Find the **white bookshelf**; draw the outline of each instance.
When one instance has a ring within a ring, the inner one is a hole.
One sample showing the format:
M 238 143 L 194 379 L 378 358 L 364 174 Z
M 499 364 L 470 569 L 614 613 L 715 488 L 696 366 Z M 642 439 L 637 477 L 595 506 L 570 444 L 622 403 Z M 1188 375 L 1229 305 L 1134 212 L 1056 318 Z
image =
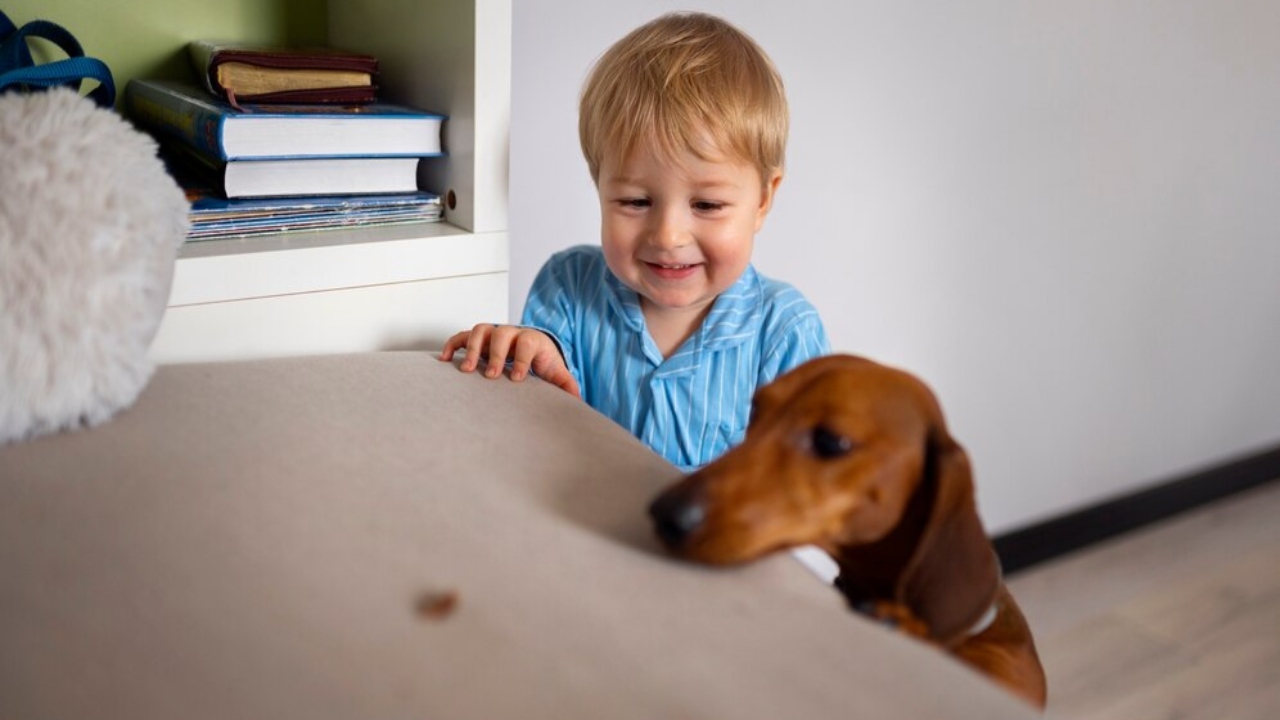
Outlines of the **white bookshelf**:
M 379 88 L 386 99 L 447 114 L 443 137 L 447 156 L 422 162 L 419 185 L 446 198 L 446 222 L 188 243 L 179 254 L 168 308 L 150 353 L 157 362 L 166 363 L 383 350 L 438 348 L 450 334 L 481 321 L 507 321 L 509 260 L 507 224 L 508 133 L 510 106 L 511 0 L 328 0 L 330 44 L 376 55 L 380 62 Z

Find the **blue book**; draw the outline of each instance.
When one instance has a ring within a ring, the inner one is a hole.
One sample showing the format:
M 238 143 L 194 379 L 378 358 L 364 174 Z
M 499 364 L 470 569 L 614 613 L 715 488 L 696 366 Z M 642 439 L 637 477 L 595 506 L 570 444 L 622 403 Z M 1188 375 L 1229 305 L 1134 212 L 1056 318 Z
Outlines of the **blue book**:
M 352 105 L 304 104 L 241 104 L 237 107 L 217 99 L 197 85 L 180 82 L 136 79 L 129 82 L 124 93 L 123 111 L 138 127 L 153 134 L 173 138 L 210 157 L 221 161 L 328 157 L 424 157 L 442 154 L 441 129 L 445 116 L 402 106 L 382 103 Z

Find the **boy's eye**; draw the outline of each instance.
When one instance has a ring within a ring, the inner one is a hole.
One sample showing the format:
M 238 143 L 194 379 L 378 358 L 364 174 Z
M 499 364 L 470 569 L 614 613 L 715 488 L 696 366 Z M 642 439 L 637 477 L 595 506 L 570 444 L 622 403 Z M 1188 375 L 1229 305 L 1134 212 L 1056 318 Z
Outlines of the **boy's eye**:
M 694 210 L 700 212 L 714 212 L 723 208 L 725 204 L 724 203 L 709 201 L 695 201 L 693 205 Z
M 645 198 L 625 198 L 618 201 L 618 204 L 623 207 L 630 208 L 645 208 L 651 206 L 651 201 Z

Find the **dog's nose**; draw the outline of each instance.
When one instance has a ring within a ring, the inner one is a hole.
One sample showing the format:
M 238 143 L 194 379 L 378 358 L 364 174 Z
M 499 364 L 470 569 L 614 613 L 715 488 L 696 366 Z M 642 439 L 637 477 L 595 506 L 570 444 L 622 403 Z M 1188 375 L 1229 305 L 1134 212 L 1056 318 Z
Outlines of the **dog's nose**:
M 656 534 L 670 548 L 674 550 L 682 547 L 704 522 L 706 514 L 698 489 L 682 485 L 662 493 L 650 504 L 649 513 L 654 522 Z

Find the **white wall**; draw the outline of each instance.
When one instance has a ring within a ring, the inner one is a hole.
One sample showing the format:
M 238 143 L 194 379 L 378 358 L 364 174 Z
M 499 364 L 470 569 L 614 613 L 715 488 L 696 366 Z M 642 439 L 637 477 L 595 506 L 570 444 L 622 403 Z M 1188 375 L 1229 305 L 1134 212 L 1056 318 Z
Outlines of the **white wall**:
M 981 0 L 725 2 L 542 0 L 515 3 L 511 175 L 512 303 L 516 317 L 535 272 L 551 251 L 573 244 L 598 241 L 597 206 L 576 139 L 576 96 L 589 64 L 613 40 L 664 10 L 699 9 L 722 14 L 754 36 L 775 59 L 788 85 L 793 127 L 786 180 L 757 247 L 757 267 L 797 285 L 821 310 L 837 350 L 870 356 L 914 371 L 933 385 L 976 467 L 981 506 L 990 531 L 1000 532 L 1280 443 L 1280 41 L 1280 4 L 1271 0 Z

